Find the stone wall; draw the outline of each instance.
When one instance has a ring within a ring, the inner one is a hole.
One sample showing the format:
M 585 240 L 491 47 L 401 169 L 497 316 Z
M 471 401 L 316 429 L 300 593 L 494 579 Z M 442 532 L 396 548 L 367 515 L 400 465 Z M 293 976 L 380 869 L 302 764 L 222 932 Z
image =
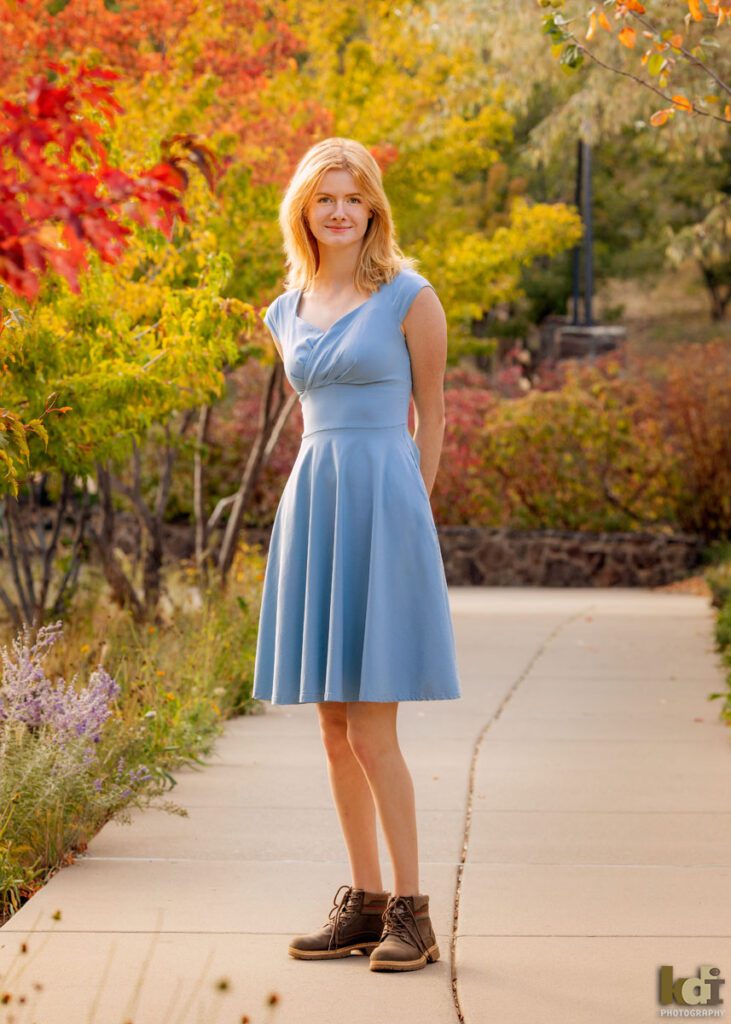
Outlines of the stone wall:
M 684 534 L 665 534 L 648 532 L 594 533 L 557 530 L 520 530 L 445 526 L 438 529 L 448 584 L 452 585 L 531 586 L 660 586 L 684 577 L 699 565 L 703 543 L 700 537 Z
M 557 530 L 519 530 L 457 526 L 439 526 L 438 532 L 447 581 L 451 585 L 590 587 L 595 586 L 660 586 L 689 575 L 699 564 L 703 543 L 700 537 L 684 534 L 664 534 L 648 532 L 594 533 Z M 245 530 L 247 542 L 268 548 L 269 530 Z
M 702 538 L 694 535 L 645 532 L 595 533 L 558 530 L 528 530 L 458 526 L 438 526 L 438 533 L 447 581 L 451 585 L 590 587 L 595 586 L 662 586 L 691 574 L 701 565 Z M 165 560 L 194 558 L 193 531 L 188 521 L 163 524 Z M 119 511 L 116 516 L 116 544 L 131 557 L 136 550 L 139 530 L 135 517 L 129 511 Z M 271 528 L 243 528 L 242 539 L 268 551 Z M 0 560 L 5 554 L 0 542 Z

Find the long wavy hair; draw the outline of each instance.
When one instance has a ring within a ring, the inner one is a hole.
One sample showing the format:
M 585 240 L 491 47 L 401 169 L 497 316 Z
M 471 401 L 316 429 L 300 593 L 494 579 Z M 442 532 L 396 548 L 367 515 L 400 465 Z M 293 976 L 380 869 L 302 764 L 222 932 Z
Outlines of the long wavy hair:
M 417 269 L 417 260 L 404 255 L 397 243 L 390 205 L 383 187 L 381 171 L 373 155 L 359 141 L 342 137 L 331 137 L 312 146 L 301 158 L 286 190 L 279 209 L 279 219 L 287 268 L 284 288 L 305 290 L 312 284 L 319 265 L 318 244 L 306 221 L 305 211 L 323 176 L 330 169 L 343 169 L 350 172 L 372 213 L 362 243 L 360 258 L 353 278 L 356 290 L 372 292 L 392 279 L 403 268 Z

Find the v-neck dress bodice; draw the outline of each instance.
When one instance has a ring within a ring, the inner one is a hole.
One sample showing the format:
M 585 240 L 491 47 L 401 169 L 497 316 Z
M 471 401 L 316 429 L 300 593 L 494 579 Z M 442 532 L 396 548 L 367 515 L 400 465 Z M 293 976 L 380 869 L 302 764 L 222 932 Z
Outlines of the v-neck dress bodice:
M 299 395 L 304 425 L 304 436 L 321 429 L 340 427 L 384 427 L 407 423 L 412 381 L 410 359 L 400 325 L 414 295 L 413 289 L 430 285 L 427 280 L 414 272 L 403 271 L 394 280 L 384 285 L 356 308 L 346 313 L 325 329 L 312 325 L 295 314 L 302 291 L 294 289 L 284 293 L 268 309 L 264 319 L 281 342 L 286 376 Z
M 286 377 L 298 394 L 303 416 L 302 443 L 279 503 L 272 528 L 262 594 L 252 696 L 279 704 L 321 701 L 386 701 L 457 698 L 461 696 L 446 580 L 436 528 L 419 463 L 419 449 L 408 430 L 408 410 L 412 387 L 411 362 L 401 325 L 417 293 L 431 282 L 407 267 L 360 304 L 323 329 L 297 316 L 301 289 L 286 290 L 269 306 L 264 319 L 281 347 Z

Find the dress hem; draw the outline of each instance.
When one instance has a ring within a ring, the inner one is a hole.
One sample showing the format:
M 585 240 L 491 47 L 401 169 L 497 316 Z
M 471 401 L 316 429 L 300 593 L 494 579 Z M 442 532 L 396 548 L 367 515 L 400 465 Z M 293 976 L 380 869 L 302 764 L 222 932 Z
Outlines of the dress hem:
M 437 696 L 427 696 L 383 698 L 372 700 L 357 698 L 353 700 L 316 695 L 303 695 L 301 699 L 290 701 L 280 701 L 265 697 L 254 697 L 254 699 L 268 702 L 274 705 L 292 705 L 306 703 L 335 702 L 370 703 L 381 703 L 427 701 L 461 699 L 462 693 Z

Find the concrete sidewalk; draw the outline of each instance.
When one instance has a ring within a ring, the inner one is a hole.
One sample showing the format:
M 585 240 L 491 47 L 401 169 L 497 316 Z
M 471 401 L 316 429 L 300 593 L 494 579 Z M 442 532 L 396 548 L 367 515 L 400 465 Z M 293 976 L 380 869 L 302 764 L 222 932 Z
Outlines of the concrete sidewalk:
M 310 963 L 287 956 L 288 939 L 325 921 L 337 887 L 352 881 L 332 799 L 314 705 L 267 707 L 264 715 L 230 721 L 208 768 L 180 771 L 170 797 L 190 810 L 188 818 L 153 810 L 136 816 L 132 825 L 107 824 L 75 864 L 62 870 L 0 930 L 0 991 L 24 992 L 38 1000 L 35 1014 L 17 1013 L 18 1024 L 236 1024 L 247 1014 L 253 1024 L 458 1024 L 554 1024 L 640 1024 L 658 1017 L 657 976 L 660 965 L 673 965 L 673 978 L 697 976 L 701 964 L 718 967 L 731 999 L 731 742 L 707 693 L 723 689 L 723 675 L 713 647 L 713 612 L 705 598 L 640 590 L 451 588 L 464 698 L 456 701 L 404 702 L 399 707 L 399 733 L 416 788 L 422 892 L 428 893 L 442 960 L 413 973 L 372 973 L 364 956 Z M 380 835 L 384 886 L 392 885 L 390 861 Z M 0 1023 L 13 1008 L 0 1006 Z M 16 955 L 24 939 L 30 952 Z

